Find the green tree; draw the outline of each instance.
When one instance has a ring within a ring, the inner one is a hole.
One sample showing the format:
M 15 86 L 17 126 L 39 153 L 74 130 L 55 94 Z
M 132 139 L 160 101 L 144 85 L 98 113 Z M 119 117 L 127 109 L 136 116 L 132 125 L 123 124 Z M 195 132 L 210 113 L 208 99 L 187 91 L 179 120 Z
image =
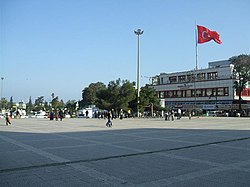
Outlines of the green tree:
M 71 115 L 75 112 L 76 106 L 77 101 L 73 100 L 70 100 L 66 102 L 65 106 L 69 112 L 70 116 Z
M 110 97 L 109 96 L 108 100 L 111 105 L 111 108 L 109 109 L 113 109 L 117 110 L 119 110 L 117 109 L 121 107 L 119 106 L 121 103 L 119 99 L 120 90 L 121 86 L 121 79 L 118 79 L 114 81 L 110 81 L 107 87 Z
M 59 97 L 57 96 L 53 98 L 51 102 L 52 108 L 57 109 L 63 109 L 65 106 L 64 102 L 62 101 L 64 100 L 59 100 Z
M 146 110 L 152 112 L 154 112 L 150 110 L 158 110 L 163 109 L 160 107 L 160 103 L 157 94 L 156 90 L 148 85 L 142 87 L 140 93 L 140 101 L 139 108 L 140 112 L 144 112 Z
M 33 110 L 33 106 L 31 97 L 30 95 L 29 101 L 27 105 L 27 112 L 28 114 Z
M 35 111 L 44 110 L 44 105 L 45 101 L 44 100 L 44 96 L 42 96 L 38 97 L 35 101 L 34 111 L 35 109 Z
M 119 112 L 122 109 L 126 111 L 129 109 L 129 103 L 136 97 L 135 93 L 135 89 L 134 87 L 135 83 L 127 80 L 125 80 L 118 79 L 114 81 L 110 81 L 107 88 L 108 90 L 108 100 L 110 104 L 111 109 L 114 109 Z
M 96 83 L 92 83 L 87 87 L 82 90 L 82 101 L 80 103 L 81 106 L 79 107 L 83 108 L 84 106 L 91 105 L 96 105 L 97 103 L 97 95 L 96 95 L 98 91 L 99 91 L 106 88 L 106 87 L 102 82 L 98 82 Z
M 97 102 L 97 106 L 100 108 L 109 110 L 113 109 L 119 113 L 120 110 L 122 109 L 126 111 L 129 109 L 129 105 L 131 101 L 135 98 L 135 89 L 134 87 L 135 83 L 130 81 L 126 80 L 117 79 L 117 80 L 109 82 L 108 86 L 103 89 L 99 90 L 96 95 L 98 99 Z
M 65 104 L 63 100 L 61 99 L 59 102 L 58 107 L 59 109 L 63 109 L 65 106 Z
M 133 101 L 136 97 L 135 82 L 131 82 L 127 80 L 125 80 L 122 85 L 120 89 L 120 93 L 118 97 L 119 97 L 119 107 L 124 110 L 127 111 L 132 108 L 130 106 L 131 101 Z
M 1 98 L 1 109 L 4 110 L 2 109 L 7 109 L 8 107 L 8 102 L 6 98 Z
M 106 89 L 99 90 L 96 94 L 98 99 L 97 100 L 97 107 L 102 108 L 100 109 L 104 109 L 111 110 L 112 108 L 112 102 L 110 100 L 111 95 L 110 91 L 106 88 Z
M 11 111 L 13 107 L 13 95 L 12 97 L 11 95 L 10 100 L 8 104 L 8 107 Z
M 245 89 L 247 84 L 250 80 L 250 55 L 246 55 L 242 54 L 242 55 L 232 57 L 229 59 L 232 63 L 234 65 L 233 74 L 235 80 L 234 83 L 234 88 L 239 96 L 239 110 L 241 113 L 242 109 L 241 105 L 242 97 L 242 93 L 244 89 Z
M 59 99 L 57 95 L 55 98 L 54 96 L 51 102 L 52 108 L 57 109 L 59 104 Z
M 55 98 L 55 94 L 53 93 L 51 94 L 52 100 Z

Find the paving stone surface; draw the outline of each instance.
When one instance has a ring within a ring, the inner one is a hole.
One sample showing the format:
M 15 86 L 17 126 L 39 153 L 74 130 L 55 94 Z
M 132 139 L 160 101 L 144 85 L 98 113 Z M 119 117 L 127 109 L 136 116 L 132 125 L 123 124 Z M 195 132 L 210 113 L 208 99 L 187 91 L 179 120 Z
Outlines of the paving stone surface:
M 0 186 L 72 186 L 107 187 L 111 186 L 124 187 L 129 186 L 133 187 L 172 186 L 176 187 L 187 186 L 224 186 L 228 187 L 239 186 L 245 187 L 250 185 L 250 118 L 226 118 L 206 117 L 194 118 L 190 120 L 184 117 L 180 120 L 168 121 L 161 119 L 114 119 L 112 128 L 106 128 L 104 119 L 65 119 L 61 121 L 50 121 L 46 119 L 12 119 L 12 125 L 5 126 L 4 120 L 0 118 Z

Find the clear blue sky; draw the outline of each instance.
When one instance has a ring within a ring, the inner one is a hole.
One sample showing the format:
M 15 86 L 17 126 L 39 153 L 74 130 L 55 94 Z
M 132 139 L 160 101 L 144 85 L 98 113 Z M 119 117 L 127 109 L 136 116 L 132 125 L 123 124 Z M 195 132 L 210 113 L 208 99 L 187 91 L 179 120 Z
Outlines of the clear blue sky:
M 144 33 L 141 37 L 141 85 L 149 82 L 148 77 L 154 76 L 163 72 L 167 73 L 195 69 L 195 23 L 202 25 L 212 30 L 219 32 L 223 43 L 220 45 L 212 41 L 198 46 L 199 68 L 207 68 L 207 62 L 227 59 L 233 56 L 250 53 L 250 0 L 212 0 L 208 1 L 192 0 L 0 0 L 0 27 L 1 31 L 0 44 L 0 76 L 4 77 L 3 86 L 3 96 L 9 100 L 12 95 L 15 101 L 27 101 L 31 95 L 33 102 L 39 96 L 43 96 L 49 101 L 52 93 L 65 101 L 72 99 L 81 99 L 81 91 L 91 83 L 100 81 L 106 84 L 110 81 L 120 78 L 136 82 L 137 54 L 137 37 L 133 31 L 139 28 L 143 29 Z

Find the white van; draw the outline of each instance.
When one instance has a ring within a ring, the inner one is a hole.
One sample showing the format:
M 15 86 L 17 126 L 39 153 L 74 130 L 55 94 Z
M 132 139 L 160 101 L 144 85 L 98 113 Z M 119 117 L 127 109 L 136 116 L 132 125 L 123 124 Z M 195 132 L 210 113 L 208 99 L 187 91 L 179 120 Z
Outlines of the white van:
M 87 108 L 79 110 L 78 109 L 77 117 L 80 118 L 92 118 L 93 116 L 93 112 L 92 108 Z M 86 111 L 88 111 L 88 116 L 86 116 Z

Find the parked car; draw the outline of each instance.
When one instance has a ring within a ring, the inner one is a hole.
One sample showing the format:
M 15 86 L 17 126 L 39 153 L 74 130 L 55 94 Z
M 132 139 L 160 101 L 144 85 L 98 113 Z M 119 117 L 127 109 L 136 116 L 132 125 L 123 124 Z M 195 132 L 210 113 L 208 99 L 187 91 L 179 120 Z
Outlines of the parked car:
M 34 112 L 34 114 L 29 116 L 32 118 L 48 118 L 48 116 L 45 111 L 37 111 L 39 112 Z
M 207 114 L 207 116 L 211 116 L 214 117 L 216 116 L 216 112 L 218 111 L 208 111 Z
M 228 117 L 229 114 L 225 112 L 221 111 L 208 111 L 207 114 L 207 116 L 218 117 Z

